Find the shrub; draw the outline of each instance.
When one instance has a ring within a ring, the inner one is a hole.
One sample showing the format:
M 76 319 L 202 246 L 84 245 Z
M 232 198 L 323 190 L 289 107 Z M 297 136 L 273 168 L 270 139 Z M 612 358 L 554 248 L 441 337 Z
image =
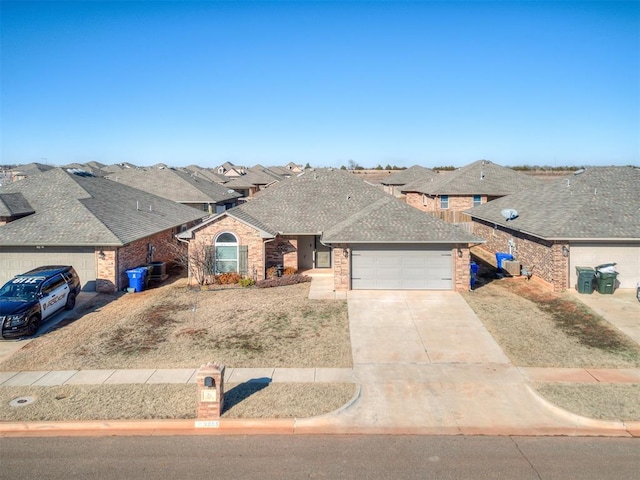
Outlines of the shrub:
M 233 272 L 219 274 L 214 277 L 214 284 L 226 285 L 231 284 L 237 284 L 242 278 L 240 274 Z
M 295 274 L 293 275 L 284 275 L 281 277 L 276 277 L 268 278 L 264 280 L 260 280 L 255 283 L 255 286 L 259 288 L 268 288 L 272 287 L 292 285 L 300 283 L 311 282 L 311 277 L 299 274 Z
M 297 269 L 293 267 L 285 267 L 284 270 L 283 274 L 286 275 L 293 275 L 297 274 Z
M 266 277 L 267 279 L 277 277 L 277 267 L 275 266 L 271 266 L 266 269 Z
M 246 288 L 254 285 L 255 283 L 255 281 L 253 279 L 249 278 L 243 278 L 239 280 L 238 284 L 241 286 Z

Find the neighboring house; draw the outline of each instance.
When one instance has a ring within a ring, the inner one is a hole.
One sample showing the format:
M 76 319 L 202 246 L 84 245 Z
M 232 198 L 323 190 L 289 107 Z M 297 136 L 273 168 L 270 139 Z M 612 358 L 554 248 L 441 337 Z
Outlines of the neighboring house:
M 2 168 L 2 176 L 0 179 L 0 185 L 19 180 L 53 169 L 53 166 L 35 162 L 28 164 L 11 166 L 10 168 Z
M 118 172 L 124 170 L 130 169 L 134 169 L 139 168 L 135 165 L 127 162 L 122 163 L 109 165 L 108 165 L 102 168 L 103 172 L 105 172 L 105 174 Z
M 469 290 L 470 245 L 482 243 L 482 239 L 413 208 L 349 173 L 332 169 L 308 170 L 259 193 L 253 200 L 214 217 L 180 234 L 179 238 L 189 240 L 190 257 L 194 258 L 209 250 L 213 258 L 211 274 L 234 271 L 258 280 L 265 278 L 266 269 L 273 266 L 293 267 L 299 271 L 321 268 L 333 273 L 335 290 L 364 289 L 418 289 Z
M 215 169 L 218 175 L 222 175 L 226 177 L 238 177 L 244 174 L 246 171 L 245 167 L 239 167 L 234 165 L 230 162 L 226 162 Z
M 512 252 L 520 263 L 528 268 L 533 267 L 533 274 L 549 283 L 557 291 L 575 287 L 577 278 L 575 266 L 593 267 L 609 263 L 616 263 L 618 286 L 622 288 L 635 288 L 640 279 L 640 169 L 632 167 L 599 167 L 578 171 L 571 175 L 541 184 L 527 190 L 507 196 L 468 211 L 473 220 L 473 233 L 487 240 L 481 248 L 493 255 L 497 252 Z M 507 220 L 508 215 L 516 218 Z
M 196 165 L 190 165 L 181 170 L 186 172 L 190 174 L 195 174 L 196 176 L 200 176 L 212 182 L 222 184 L 229 180 L 229 178 L 223 175 L 219 175 L 212 170 L 212 169 L 200 167 Z
M 523 191 L 541 183 L 541 181 L 527 175 L 485 160 L 480 160 L 451 172 L 440 174 L 432 179 L 413 183 L 402 188 L 402 192 L 406 194 L 406 203 L 421 210 L 434 214 L 447 221 L 455 222 L 468 221 L 465 216 L 452 212 L 462 212 L 468 209 L 491 201 L 506 195 Z
M 226 187 L 234 190 L 240 194 L 245 199 L 250 199 L 254 197 L 256 193 L 269 186 L 280 181 L 273 174 L 262 171 L 254 170 L 248 170 L 240 176 L 229 179 L 224 185 Z
M 241 194 L 226 186 L 211 181 L 195 173 L 189 173 L 162 166 L 157 167 L 129 169 L 107 175 L 107 179 L 124 184 L 185 205 L 190 206 L 206 213 L 217 213 L 236 206 L 237 200 Z
M 200 221 L 203 215 L 201 211 L 106 179 L 92 176 L 86 172 L 72 171 L 56 168 L 1 187 L 0 195 L 5 205 L 8 197 L 16 206 L 9 211 L 10 221 L 0 227 L 0 284 L 13 276 L 42 265 L 52 264 L 73 265 L 80 276 L 84 290 L 111 292 L 125 288 L 129 284 L 126 270 L 150 262 L 171 262 L 175 260 L 174 246 L 176 234 Z M 29 209 L 32 213 L 25 216 Z
M 438 176 L 438 174 L 432 170 L 419 165 L 415 165 L 409 168 L 391 174 L 380 182 L 383 186 L 384 191 L 397 197 L 402 196 L 402 187 L 408 184 L 412 184 L 415 182 L 419 182 L 430 181 Z

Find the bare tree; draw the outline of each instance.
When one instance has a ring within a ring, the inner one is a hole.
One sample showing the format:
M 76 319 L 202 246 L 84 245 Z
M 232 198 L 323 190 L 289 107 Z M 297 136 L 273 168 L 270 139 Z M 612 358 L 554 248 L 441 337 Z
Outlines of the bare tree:
M 173 257 L 176 264 L 186 269 L 190 280 L 194 280 L 199 285 L 204 285 L 212 279 L 213 265 L 213 255 L 212 246 L 195 242 L 188 243 L 181 241 L 168 241 L 163 243 L 162 247 L 167 253 Z

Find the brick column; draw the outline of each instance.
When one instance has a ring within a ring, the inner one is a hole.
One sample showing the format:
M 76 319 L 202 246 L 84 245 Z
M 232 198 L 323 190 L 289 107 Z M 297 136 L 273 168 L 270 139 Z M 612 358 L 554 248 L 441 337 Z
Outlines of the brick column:
M 219 419 L 223 410 L 224 402 L 224 389 L 223 387 L 225 366 L 209 362 L 201 366 L 196 375 L 197 389 L 197 402 L 198 400 L 197 415 L 198 419 L 208 420 Z

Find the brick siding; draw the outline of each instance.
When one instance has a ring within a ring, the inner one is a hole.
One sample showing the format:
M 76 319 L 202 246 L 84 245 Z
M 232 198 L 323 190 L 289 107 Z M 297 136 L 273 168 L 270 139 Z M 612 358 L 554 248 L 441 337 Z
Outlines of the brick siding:
M 333 261 L 334 287 L 334 291 L 346 291 L 351 289 L 350 280 L 350 264 L 351 250 L 347 244 L 336 244 L 332 250 Z M 344 253 L 346 248 L 347 256 Z
M 454 259 L 454 290 L 458 292 L 465 292 L 470 290 L 470 263 L 471 259 L 469 246 L 465 245 L 455 249 L 451 252 Z
M 548 284 L 556 293 L 569 288 L 569 258 L 563 256 L 562 251 L 563 244 L 568 246 L 567 242 L 556 242 L 543 240 L 533 236 L 507 229 L 499 225 L 494 225 L 474 218 L 473 225 L 473 233 L 487 241 L 481 248 L 493 255 L 497 252 L 509 252 L 509 240 L 513 239 L 515 246 L 513 252 L 515 258 L 528 269 L 533 269 L 533 274 Z
M 266 268 L 281 265 L 285 268 L 289 267 L 298 270 L 298 240 L 296 236 L 281 236 L 265 244 Z
M 263 250 L 263 240 L 260 236 L 259 231 L 237 220 L 227 216 L 223 216 L 218 220 L 207 225 L 196 231 L 194 239 L 190 241 L 189 248 L 201 250 L 205 246 L 214 245 L 215 238 L 221 233 L 226 232 L 231 233 L 236 236 L 239 245 L 246 245 L 248 248 L 248 277 L 257 280 L 265 279 L 265 260 Z
M 171 263 L 176 261 L 174 250 L 167 245 L 179 241 L 173 237 L 176 231 L 172 228 L 133 242 L 123 247 L 118 248 L 110 247 L 96 247 L 96 292 L 110 293 L 125 289 L 129 284 L 127 270 L 149 263 L 149 261 Z M 149 246 L 153 247 L 153 256 L 149 257 Z
M 423 211 L 428 212 L 457 211 L 456 212 L 468 210 L 473 207 L 473 195 L 449 195 L 449 207 L 446 209 L 440 209 L 441 201 L 440 196 L 425 196 L 421 193 L 413 192 L 406 193 L 406 203 L 411 206 Z M 487 199 L 486 195 L 481 195 L 481 203 L 486 203 Z

